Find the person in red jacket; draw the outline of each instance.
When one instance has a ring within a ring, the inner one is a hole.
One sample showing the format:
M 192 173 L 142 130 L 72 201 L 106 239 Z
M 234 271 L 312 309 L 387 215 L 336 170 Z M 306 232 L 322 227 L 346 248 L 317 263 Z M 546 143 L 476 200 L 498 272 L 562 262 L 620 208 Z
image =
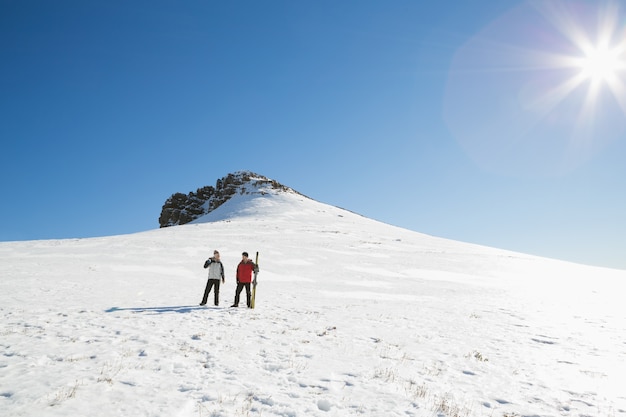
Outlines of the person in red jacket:
M 246 295 L 247 307 L 251 308 L 251 294 L 250 285 L 252 281 L 253 272 L 258 271 L 258 267 L 252 260 L 248 258 L 248 252 L 242 252 L 242 261 L 238 264 L 236 274 L 237 285 L 234 303 L 231 307 L 238 307 L 241 293 L 244 287 L 246 290 Z

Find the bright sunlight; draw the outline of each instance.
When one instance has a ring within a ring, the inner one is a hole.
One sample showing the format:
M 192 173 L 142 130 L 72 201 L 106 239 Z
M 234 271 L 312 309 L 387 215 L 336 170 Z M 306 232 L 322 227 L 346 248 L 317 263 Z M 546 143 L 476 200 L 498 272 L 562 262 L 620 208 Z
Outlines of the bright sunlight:
M 583 164 L 612 142 L 626 138 L 626 12 L 622 3 L 614 0 L 581 1 L 573 0 L 557 0 L 551 1 L 529 0 L 504 14 L 486 26 L 457 50 L 448 73 L 445 100 L 445 119 L 451 132 L 474 161 L 486 170 L 523 176 L 562 175 Z
M 584 77 L 593 81 L 606 81 L 615 77 L 617 72 L 624 69 L 624 64 L 619 54 L 620 50 L 617 48 L 610 49 L 606 48 L 597 48 L 587 52 L 585 57 L 581 61 L 582 74 Z
M 623 78 L 623 72 L 626 68 L 626 34 L 623 29 L 623 25 L 619 21 L 620 14 L 617 3 L 609 2 L 606 7 L 597 10 L 597 19 L 595 31 L 586 30 L 577 22 L 570 20 L 568 14 L 563 14 L 554 20 L 561 21 L 556 26 L 562 33 L 580 52 L 579 57 L 571 56 L 568 61 L 575 67 L 579 68 L 580 72 L 575 78 L 575 82 L 569 84 L 576 88 L 585 81 L 591 81 L 588 100 L 595 101 L 599 92 L 600 84 L 606 84 L 615 98 L 619 101 L 623 111 L 626 112 L 626 104 L 623 97 L 626 87 Z

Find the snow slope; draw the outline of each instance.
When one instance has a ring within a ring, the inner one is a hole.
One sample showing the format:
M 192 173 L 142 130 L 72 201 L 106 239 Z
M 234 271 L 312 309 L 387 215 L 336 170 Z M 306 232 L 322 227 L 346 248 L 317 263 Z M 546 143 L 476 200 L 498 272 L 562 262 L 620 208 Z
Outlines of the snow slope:
M 381 223 L 295 194 L 268 190 L 239 194 L 210 214 L 187 225 L 107 238 L 0 243 L 0 416 L 8 416 L 328 416 L 609 416 L 626 416 L 626 311 L 620 298 L 626 272 L 594 268 L 436 238 Z M 229 308 L 234 296 L 234 271 L 242 251 L 261 251 L 257 309 Z M 219 307 L 198 307 L 207 278 L 202 264 L 215 248 L 220 250 L 227 274 Z

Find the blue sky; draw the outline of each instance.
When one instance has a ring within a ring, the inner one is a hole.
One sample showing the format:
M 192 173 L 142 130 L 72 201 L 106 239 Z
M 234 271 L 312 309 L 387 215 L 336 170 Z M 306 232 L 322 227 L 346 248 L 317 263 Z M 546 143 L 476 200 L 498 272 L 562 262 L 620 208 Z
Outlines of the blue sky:
M 0 98 L 2 151 L 0 155 L 0 241 L 117 235 L 157 228 L 161 206 L 172 193 L 194 191 L 233 171 L 248 170 L 273 178 L 311 197 L 392 224 L 436 236 L 595 265 L 626 268 L 626 147 L 624 105 L 613 91 L 620 91 L 624 68 L 616 68 L 603 82 L 591 77 L 575 78 L 583 69 L 557 63 L 564 56 L 583 57 L 575 33 L 587 33 L 593 47 L 607 26 L 614 31 L 609 47 L 624 38 L 625 11 L 600 2 L 549 2 L 563 7 L 546 10 L 518 1 L 425 2 L 421 1 L 235 1 L 231 2 L 107 1 L 4 1 L 0 5 Z M 601 19 L 605 14 L 619 17 L 613 22 Z

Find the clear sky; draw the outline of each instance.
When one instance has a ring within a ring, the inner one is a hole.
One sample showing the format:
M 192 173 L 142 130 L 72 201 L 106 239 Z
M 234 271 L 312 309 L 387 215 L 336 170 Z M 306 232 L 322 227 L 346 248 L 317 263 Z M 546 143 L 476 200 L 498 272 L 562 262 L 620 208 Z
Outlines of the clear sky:
M 343 207 L 375 219 L 428 234 L 570 261 L 626 269 L 626 96 L 624 62 L 626 8 L 605 2 L 435 1 L 114 1 L 18 1 L 0 1 L 0 192 L 0 241 L 117 235 L 157 228 L 162 205 L 172 193 L 194 191 L 233 171 L 250 170 L 277 180 L 321 202 Z

